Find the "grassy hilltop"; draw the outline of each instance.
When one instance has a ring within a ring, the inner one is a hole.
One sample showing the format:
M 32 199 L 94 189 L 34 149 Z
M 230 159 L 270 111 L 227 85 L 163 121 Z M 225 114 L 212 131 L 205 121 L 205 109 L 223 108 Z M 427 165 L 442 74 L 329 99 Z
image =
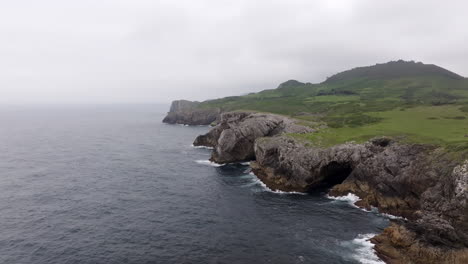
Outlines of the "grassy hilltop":
M 319 128 L 318 132 L 305 135 L 292 135 L 312 141 L 315 145 L 326 146 L 351 141 L 361 142 L 375 136 L 387 136 L 396 137 L 404 141 L 439 145 L 457 150 L 468 149 L 468 79 L 437 66 L 400 60 L 372 66 L 355 68 L 332 76 L 320 84 L 304 83 L 292 80 L 282 83 L 278 88 L 245 95 L 206 101 L 199 105 L 204 108 L 219 107 L 225 110 L 250 110 L 275 113 L 294 117 L 315 128 Z

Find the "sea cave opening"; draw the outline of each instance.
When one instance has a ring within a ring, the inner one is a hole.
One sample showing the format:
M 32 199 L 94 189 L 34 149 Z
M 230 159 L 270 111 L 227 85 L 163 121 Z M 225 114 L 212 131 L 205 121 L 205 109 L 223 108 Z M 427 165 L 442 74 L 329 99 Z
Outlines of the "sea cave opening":
M 332 187 L 343 182 L 351 173 L 353 169 L 350 163 L 346 162 L 339 162 L 333 161 L 328 164 L 327 165 L 322 167 L 320 171 L 320 175 L 322 176 L 323 180 L 321 184 L 321 187 L 327 189 Z

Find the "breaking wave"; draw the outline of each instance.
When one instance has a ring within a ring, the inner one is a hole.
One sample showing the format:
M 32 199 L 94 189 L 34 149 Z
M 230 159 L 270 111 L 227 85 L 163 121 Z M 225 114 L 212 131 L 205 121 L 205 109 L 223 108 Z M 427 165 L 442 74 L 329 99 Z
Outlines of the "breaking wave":
M 250 172 L 249 175 L 251 175 L 253 178 L 253 183 L 250 185 L 257 185 L 261 187 L 263 191 L 265 191 L 278 194 L 293 194 L 306 195 L 307 193 L 298 192 L 292 191 L 293 192 L 288 192 L 277 190 L 273 190 L 270 188 L 262 181 L 252 172 Z
M 380 213 L 380 215 L 386 217 L 390 219 L 395 219 L 407 221 L 409 219 L 402 217 L 393 215 L 385 213 Z
M 374 244 L 369 240 L 376 235 L 369 232 L 369 234 L 359 234 L 354 240 L 350 241 L 343 242 L 344 245 L 352 249 L 354 253 L 351 254 L 351 258 L 364 264 L 380 264 L 384 263 L 376 254 L 374 248 Z
M 327 194 L 326 197 L 333 200 L 338 201 L 343 201 L 348 203 L 352 206 L 358 208 L 360 208 L 354 204 L 361 199 L 356 195 L 351 193 L 349 193 L 345 196 L 331 196 Z
M 384 217 L 395 220 L 397 219 L 400 220 L 407 220 L 406 218 L 389 214 L 385 213 L 379 213 L 379 212 L 378 208 L 371 206 L 371 210 L 367 210 L 367 209 L 356 206 L 355 203 L 361 200 L 357 195 L 350 193 L 349 193 L 345 196 L 331 196 L 327 194 L 325 198 L 331 199 L 337 201 L 343 201 L 348 203 L 352 206 L 356 208 L 358 208 L 366 212 L 373 213 L 374 213 L 383 217 Z
M 220 164 L 213 162 L 209 160 L 196 160 L 195 162 L 202 165 L 206 165 L 216 167 L 220 167 L 224 165 L 225 164 Z
M 214 148 L 213 147 L 201 146 L 195 146 L 192 144 L 191 146 L 194 148 L 198 149 L 202 149 L 213 150 Z

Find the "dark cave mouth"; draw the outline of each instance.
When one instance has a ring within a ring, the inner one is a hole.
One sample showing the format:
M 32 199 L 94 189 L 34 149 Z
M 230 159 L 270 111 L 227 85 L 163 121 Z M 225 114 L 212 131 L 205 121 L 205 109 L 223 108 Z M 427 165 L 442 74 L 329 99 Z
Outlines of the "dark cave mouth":
M 326 165 L 322 167 L 320 171 L 320 175 L 323 180 L 319 184 L 318 186 L 313 189 L 318 189 L 322 190 L 329 189 L 336 185 L 340 184 L 352 173 L 353 169 L 350 163 L 346 162 L 339 162 L 333 161 Z

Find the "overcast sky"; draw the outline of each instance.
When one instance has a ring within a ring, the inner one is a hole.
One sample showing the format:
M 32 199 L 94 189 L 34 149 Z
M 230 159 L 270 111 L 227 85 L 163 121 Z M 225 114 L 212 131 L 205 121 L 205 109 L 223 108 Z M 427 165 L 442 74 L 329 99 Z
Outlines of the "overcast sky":
M 0 0 L 0 103 L 60 103 L 167 102 L 179 98 L 202 100 L 274 88 L 281 82 L 291 79 L 319 83 L 332 74 L 349 68 L 400 59 L 413 60 L 436 64 L 468 77 L 468 1 L 394 0 L 390 1 L 360 0 L 326 0 L 320 1 L 228 0 L 83 0 L 77 1 L 67 0 Z

